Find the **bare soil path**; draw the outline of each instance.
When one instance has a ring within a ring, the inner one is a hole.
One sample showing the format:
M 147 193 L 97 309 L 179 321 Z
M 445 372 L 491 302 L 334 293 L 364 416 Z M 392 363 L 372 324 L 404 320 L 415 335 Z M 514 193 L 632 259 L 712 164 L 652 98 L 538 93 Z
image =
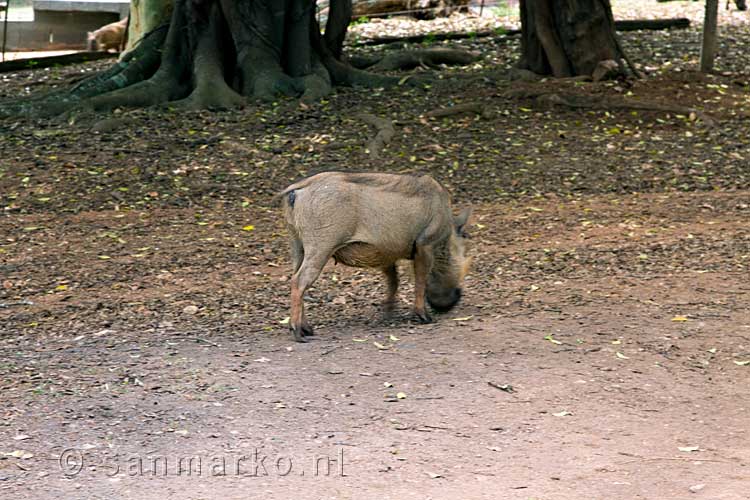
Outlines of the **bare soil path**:
M 174 222 L 191 216 L 178 210 L 154 216 L 108 212 L 70 216 L 49 229 L 35 231 L 35 251 L 12 261 L 20 268 L 7 277 L 34 276 L 29 267 L 43 265 L 49 275 L 67 276 L 70 289 L 38 293 L 33 304 L 0 310 L 4 324 L 28 326 L 2 338 L 4 423 L 0 435 L 6 455 L 0 462 L 1 488 L 31 498 L 163 498 L 166 491 L 179 498 L 286 498 L 304 493 L 303 498 L 746 498 L 750 457 L 747 381 L 750 357 L 750 289 L 745 268 L 750 255 L 747 192 L 723 193 L 591 197 L 581 202 L 536 201 L 530 204 L 481 205 L 475 226 L 476 264 L 463 306 L 434 325 L 412 324 L 408 312 L 411 291 L 405 286 L 400 317 L 391 324 L 381 321 L 376 303 L 382 287 L 373 275 L 331 265 L 310 297 L 310 317 L 318 326 L 318 338 L 309 345 L 292 344 L 281 322 L 287 313 L 284 255 L 255 262 L 251 245 L 228 252 L 236 264 L 201 264 L 207 251 L 215 262 L 218 243 L 203 243 L 188 231 L 167 232 Z M 98 230 L 130 227 L 118 233 L 129 242 L 109 260 L 86 253 L 86 241 Z M 131 268 L 132 255 L 152 236 L 162 247 L 141 266 Z M 222 239 L 222 228 L 194 225 L 208 238 Z M 112 280 L 84 284 L 87 276 L 105 276 L 110 271 Z M 70 224 L 80 235 L 59 232 Z M 22 224 L 44 224 L 32 216 Z

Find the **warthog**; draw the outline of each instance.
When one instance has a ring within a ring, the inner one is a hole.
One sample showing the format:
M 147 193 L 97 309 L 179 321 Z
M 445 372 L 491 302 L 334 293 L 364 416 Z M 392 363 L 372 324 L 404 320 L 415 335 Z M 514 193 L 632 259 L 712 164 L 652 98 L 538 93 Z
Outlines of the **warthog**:
M 104 26 L 92 32 L 87 32 L 87 51 L 107 51 L 111 49 L 118 51 L 123 50 L 128 20 L 128 16 L 121 20 Z
M 461 296 L 461 284 L 470 262 L 465 256 L 465 227 L 471 211 L 468 207 L 457 216 L 453 217 L 448 191 L 431 177 L 373 173 L 354 173 L 326 172 L 307 178 L 286 188 L 281 194 L 290 235 L 293 270 L 291 285 L 291 305 L 290 328 L 296 342 L 306 342 L 305 337 L 314 333 L 304 314 L 303 294 L 317 278 L 329 259 L 349 266 L 381 269 L 387 280 L 386 313 L 390 312 L 395 304 L 398 282 L 396 262 L 402 259 L 413 260 L 415 279 L 414 313 L 424 323 L 433 321 L 425 307 L 425 297 L 435 311 L 446 312 L 456 305 Z

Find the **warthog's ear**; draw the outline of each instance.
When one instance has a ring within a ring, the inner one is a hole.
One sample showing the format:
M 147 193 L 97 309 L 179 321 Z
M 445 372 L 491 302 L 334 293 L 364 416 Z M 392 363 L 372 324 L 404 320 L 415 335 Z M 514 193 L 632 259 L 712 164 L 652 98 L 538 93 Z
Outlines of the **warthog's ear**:
M 466 207 L 456 216 L 454 216 L 454 223 L 456 230 L 459 234 L 464 235 L 465 233 L 465 228 L 472 213 L 472 207 Z

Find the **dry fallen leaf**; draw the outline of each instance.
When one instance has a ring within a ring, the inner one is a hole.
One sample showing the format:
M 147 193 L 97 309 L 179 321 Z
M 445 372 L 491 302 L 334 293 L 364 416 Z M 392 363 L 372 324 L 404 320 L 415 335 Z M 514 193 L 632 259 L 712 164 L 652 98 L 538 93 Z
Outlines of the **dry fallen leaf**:
M 700 450 L 701 449 L 697 446 L 690 446 L 686 447 L 678 447 L 678 450 L 682 452 L 695 452 Z
M 562 417 L 574 415 L 570 412 L 566 411 L 562 411 L 560 412 L 554 413 L 551 415 L 558 417 Z

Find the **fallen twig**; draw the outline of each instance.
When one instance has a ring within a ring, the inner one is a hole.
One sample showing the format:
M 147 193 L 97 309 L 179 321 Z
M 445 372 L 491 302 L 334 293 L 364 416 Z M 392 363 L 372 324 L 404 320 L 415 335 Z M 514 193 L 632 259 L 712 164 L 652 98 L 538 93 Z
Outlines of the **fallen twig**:
M 6 308 L 18 306 L 33 305 L 35 304 L 31 301 L 25 300 L 22 301 L 6 303 L 0 303 L 0 308 Z
M 195 337 L 191 339 L 194 340 L 197 342 L 201 342 L 209 345 L 215 347 L 220 347 L 220 345 L 205 339 L 199 337 Z
M 487 384 L 492 387 L 500 390 L 506 392 L 511 393 L 515 392 L 512 386 L 508 384 L 498 384 L 494 382 L 488 380 Z

